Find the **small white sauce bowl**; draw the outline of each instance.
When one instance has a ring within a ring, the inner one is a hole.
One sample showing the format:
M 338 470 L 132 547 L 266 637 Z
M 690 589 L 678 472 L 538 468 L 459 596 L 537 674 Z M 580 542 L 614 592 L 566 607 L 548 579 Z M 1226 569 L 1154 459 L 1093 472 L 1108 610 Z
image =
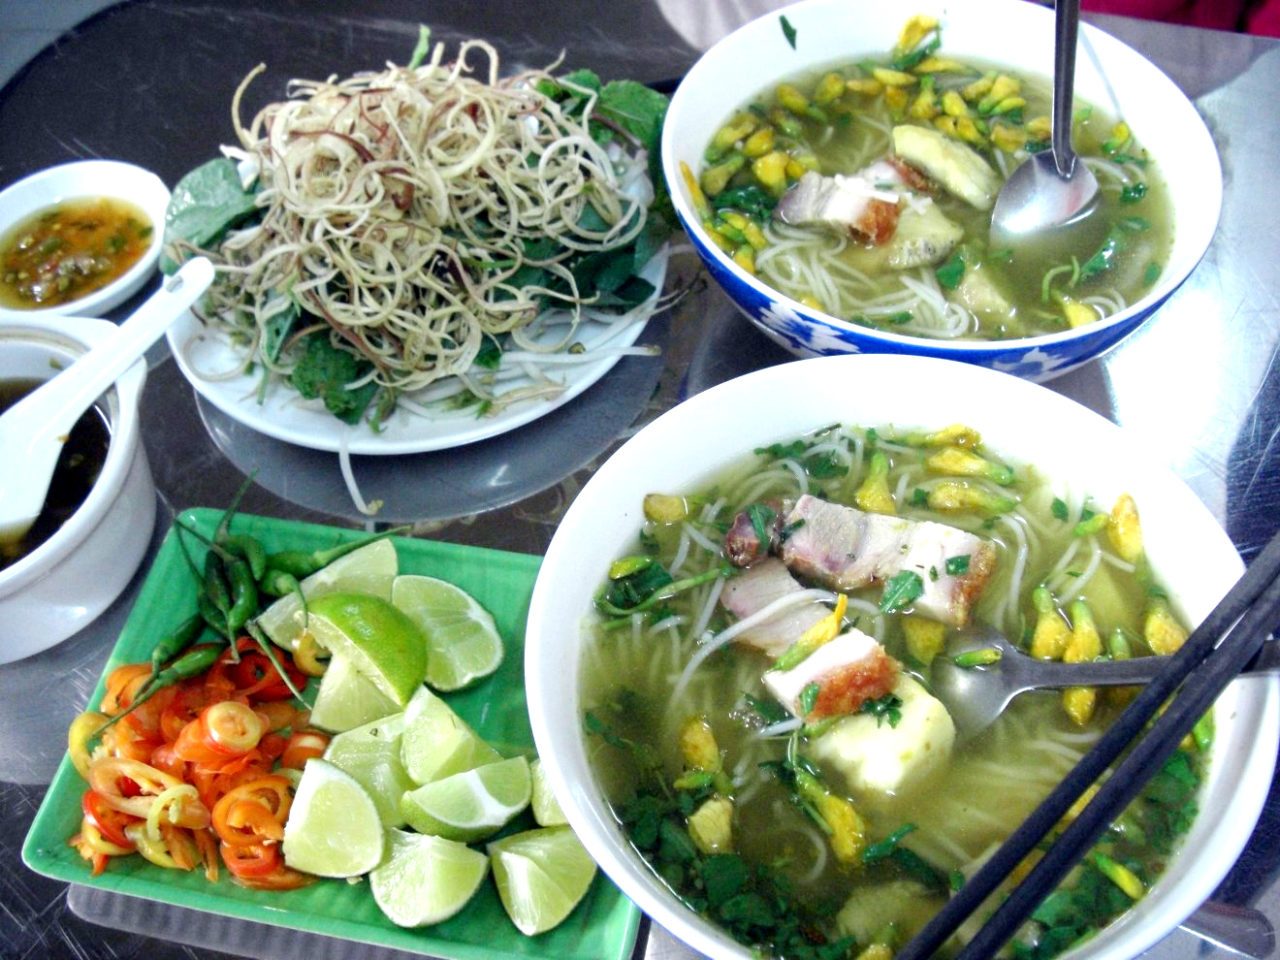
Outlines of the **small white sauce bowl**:
M 40 210 L 77 198 L 106 197 L 132 203 L 146 214 L 153 228 L 150 245 L 136 263 L 116 280 L 75 300 L 54 306 L 26 310 L 0 306 L 0 319 L 16 320 L 57 315 L 91 317 L 102 316 L 137 292 L 154 273 L 163 244 L 165 216 L 171 193 L 156 174 L 135 165 L 113 160 L 88 160 L 74 162 L 46 169 L 17 182 L 0 193 L 0 235 L 7 234 L 9 230 Z
M 836 422 L 867 427 L 936 428 L 959 421 L 978 429 L 989 448 L 1016 462 L 1032 465 L 1070 500 L 1090 493 L 1097 503 L 1110 504 L 1124 491 L 1133 495 L 1140 511 L 1146 552 L 1175 604 L 1191 623 L 1200 623 L 1244 569 L 1238 552 L 1208 509 L 1134 437 L 1086 408 L 1042 386 L 973 365 L 929 358 L 879 355 L 806 359 L 763 369 L 697 394 L 644 427 L 605 462 L 571 504 L 554 535 L 537 577 L 527 620 L 525 654 L 526 693 L 534 739 L 549 783 L 573 828 L 602 869 L 645 913 L 698 952 L 716 960 L 752 960 L 754 953 L 683 903 L 631 845 L 603 793 L 588 758 L 593 746 L 584 732 L 580 666 L 590 638 L 594 598 L 613 561 L 633 548 L 643 521 L 643 497 L 649 493 L 683 494 L 706 488 L 715 476 L 762 446 L 786 441 Z M 1214 707 L 1216 730 L 1211 762 L 1199 795 L 1199 814 L 1165 872 L 1136 906 L 1088 942 L 1062 955 L 1062 960 L 1128 960 L 1153 945 L 1210 896 L 1244 848 L 1266 801 L 1280 739 L 1280 685 L 1274 677 L 1254 676 L 1233 681 Z
M 871 0 L 805 0 L 749 22 L 714 45 L 684 77 L 672 100 L 662 133 L 662 163 L 677 215 L 708 271 L 742 313 L 776 343 L 800 357 L 850 353 L 898 353 L 961 360 L 1041 381 L 1056 377 L 1107 352 L 1137 330 L 1187 278 L 1203 256 L 1215 232 L 1222 202 L 1222 170 L 1212 137 L 1192 103 L 1164 73 L 1130 47 L 1089 24 L 1081 24 L 1074 95 L 1127 122 L 1137 140 L 1148 151 L 1168 187 L 1174 230 L 1172 249 L 1159 279 L 1144 295 L 1119 312 L 1096 323 L 1063 332 L 1005 340 L 943 340 L 907 336 L 839 319 L 784 295 L 740 267 L 712 241 L 700 222 L 679 170 L 682 160 L 696 173 L 707 145 L 720 126 L 753 96 L 793 77 L 889 51 L 912 13 L 935 15 L 942 25 L 941 55 L 965 61 L 998 65 L 1025 75 L 1049 77 L 1053 65 L 1054 12 L 1024 0 L 921 0 L 908 6 Z M 784 15 L 796 34 L 792 50 L 780 24 Z
M 99 477 L 83 503 L 47 541 L 0 572 L 0 665 L 29 656 L 58 644 L 88 625 L 118 597 L 134 575 L 148 548 L 156 514 L 155 488 L 140 435 L 138 407 L 146 376 L 145 359 L 138 360 L 98 402 L 107 415 L 110 432 L 109 446 Z M 117 325 L 101 319 L 45 316 L 13 320 L 0 318 L 0 379 L 48 379 L 101 340 L 116 333 Z

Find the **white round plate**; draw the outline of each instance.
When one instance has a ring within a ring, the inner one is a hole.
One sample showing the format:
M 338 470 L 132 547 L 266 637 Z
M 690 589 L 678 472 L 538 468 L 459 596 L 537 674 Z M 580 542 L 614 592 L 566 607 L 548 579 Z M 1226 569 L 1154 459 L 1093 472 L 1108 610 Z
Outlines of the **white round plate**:
M 89 197 L 110 197 L 134 204 L 150 218 L 153 229 L 150 245 L 135 264 L 113 282 L 73 301 L 40 309 L 15 309 L 0 307 L 0 319 L 22 319 L 47 316 L 72 316 L 101 317 L 135 293 L 154 272 L 163 242 L 166 209 L 171 193 L 156 174 L 135 165 L 113 160 L 88 160 L 74 162 L 46 169 L 17 182 L 0 193 L 0 235 L 38 211 L 68 200 Z
M 565 385 L 563 390 L 553 397 L 516 402 L 492 415 L 478 415 L 474 407 L 455 410 L 441 404 L 432 407 L 430 415 L 418 415 L 398 406 L 377 433 L 365 421 L 350 427 L 325 410 L 320 400 L 305 400 L 285 382 L 273 382 L 259 399 L 260 376 L 255 372 L 226 379 L 212 379 L 240 364 L 240 354 L 188 312 L 171 326 L 167 334 L 169 346 L 182 372 L 199 394 L 230 417 L 260 433 L 307 448 L 364 455 L 399 455 L 453 448 L 502 434 L 546 415 L 576 397 L 604 376 L 620 358 L 615 353 L 594 362 L 571 363 L 547 374 Z M 584 321 L 575 337 L 588 351 L 632 346 L 643 330 L 643 320 L 619 326 Z M 666 273 L 668 253 L 665 247 L 639 273 L 660 295 Z M 502 383 L 502 392 L 532 383 L 522 376 Z M 416 400 L 431 398 L 430 388 Z

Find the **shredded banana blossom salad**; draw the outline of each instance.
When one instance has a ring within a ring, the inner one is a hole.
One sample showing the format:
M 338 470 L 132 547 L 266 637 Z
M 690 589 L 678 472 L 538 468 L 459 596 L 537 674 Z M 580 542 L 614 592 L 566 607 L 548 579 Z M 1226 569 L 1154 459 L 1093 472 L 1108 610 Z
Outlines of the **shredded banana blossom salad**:
M 641 323 L 654 311 L 659 292 L 638 274 L 666 238 L 664 218 L 651 215 L 654 192 L 648 169 L 666 106 L 665 97 L 629 80 L 604 84 L 588 70 L 555 77 L 546 69 L 500 77 L 498 51 L 481 40 L 464 42 L 452 63 L 425 32 L 411 64 L 340 79 L 290 82 L 287 100 L 266 105 L 246 127 L 240 119 L 242 98 L 262 65 L 241 81 L 231 110 L 239 145 L 187 175 L 176 189 L 166 221 L 169 268 L 198 253 L 214 260 L 219 276 L 201 311 L 205 326 L 228 337 L 241 360 L 235 370 L 209 371 L 208 376 L 232 378 L 261 370 L 263 392 L 273 379 L 285 379 L 305 397 L 321 397 L 330 411 L 347 422 L 381 421 L 396 404 L 424 413 L 411 399 L 435 383 L 430 399 L 451 394 L 489 414 L 517 400 L 558 393 L 562 385 L 545 371 L 583 358 L 578 328 L 586 322 Z M 502 391 L 515 373 L 524 386 Z M 438 381 L 454 378 L 442 394 Z

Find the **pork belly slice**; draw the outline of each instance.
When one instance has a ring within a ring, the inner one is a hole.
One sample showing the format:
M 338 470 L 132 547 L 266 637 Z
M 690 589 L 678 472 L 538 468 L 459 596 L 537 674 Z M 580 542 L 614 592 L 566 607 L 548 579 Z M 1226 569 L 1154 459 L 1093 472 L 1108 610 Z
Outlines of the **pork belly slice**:
M 945 524 L 870 513 L 805 495 L 798 500 L 785 521 L 791 535 L 781 544 L 781 558 L 791 571 L 835 590 L 846 591 L 884 583 L 902 571 L 912 571 L 920 576 L 924 593 L 913 602 L 914 611 L 958 628 L 968 623 L 972 609 L 989 580 L 995 565 L 995 546 L 976 535 Z M 948 559 L 967 557 L 967 569 L 961 573 L 947 573 Z
M 893 235 L 899 216 L 899 196 L 894 190 L 884 188 L 864 174 L 824 176 L 809 170 L 785 193 L 776 206 L 774 214 L 776 218 L 791 225 L 818 226 L 840 233 L 847 233 L 876 244 L 883 244 Z M 887 163 L 885 169 L 894 170 Z
M 741 574 L 728 580 L 721 594 L 720 603 L 740 621 L 758 612 L 776 600 L 804 589 L 778 558 L 769 557 L 752 564 Z M 756 648 L 772 658 L 776 658 L 815 624 L 829 615 L 827 607 L 816 601 L 798 603 L 779 612 L 737 636 L 734 641 Z
M 866 701 L 880 698 L 893 690 L 898 680 L 899 666 L 873 637 L 853 628 L 819 647 L 791 670 L 767 670 L 762 679 L 767 689 L 796 717 L 810 721 L 858 712 Z M 801 702 L 805 689 L 816 683 L 816 696 L 807 712 Z

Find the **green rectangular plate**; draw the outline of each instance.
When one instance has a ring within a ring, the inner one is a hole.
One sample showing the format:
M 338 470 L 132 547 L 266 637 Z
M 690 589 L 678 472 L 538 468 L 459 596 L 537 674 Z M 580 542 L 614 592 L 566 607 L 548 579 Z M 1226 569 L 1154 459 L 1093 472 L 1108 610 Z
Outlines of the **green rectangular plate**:
M 116 858 L 98 878 L 66 841 L 79 829 L 81 796 L 87 786 L 65 757 L 26 838 L 22 856 L 32 870 L 63 881 L 226 916 L 455 960 L 490 960 L 507 957 L 559 960 L 624 960 L 633 954 L 640 911 L 601 873 L 584 900 L 558 928 L 536 937 L 525 937 L 508 920 L 490 877 L 459 915 L 432 927 L 405 930 L 389 922 L 376 905 L 366 884 L 324 879 L 297 891 L 270 893 L 248 890 L 232 883 L 223 869 L 220 881 L 211 885 L 200 872 L 165 871 L 136 856 Z M 525 620 L 540 557 L 416 539 L 395 539 L 400 572 L 435 576 L 464 588 L 492 613 L 507 649 L 500 670 L 466 691 L 445 696 L 454 710 L 500 750 L 533 752 L 522 673 Z M 122 663 L 145 661 L 156 641 L 195 610 L 195 585 L 172 529 L 161 547 L 107 666 L 107 672 Z M 232 529 L 258 537 L 268 550 L 325 548 L 361 536 L 355 531 L 242 515 Z M 195 508 L 181 519 L 207 534 L 214 530 L 222 511 Z M 507 829 L 507 833 L 535 826 L 527 812 Z M 98 704 L 105 684 L 100 681 L 90 702 Z

